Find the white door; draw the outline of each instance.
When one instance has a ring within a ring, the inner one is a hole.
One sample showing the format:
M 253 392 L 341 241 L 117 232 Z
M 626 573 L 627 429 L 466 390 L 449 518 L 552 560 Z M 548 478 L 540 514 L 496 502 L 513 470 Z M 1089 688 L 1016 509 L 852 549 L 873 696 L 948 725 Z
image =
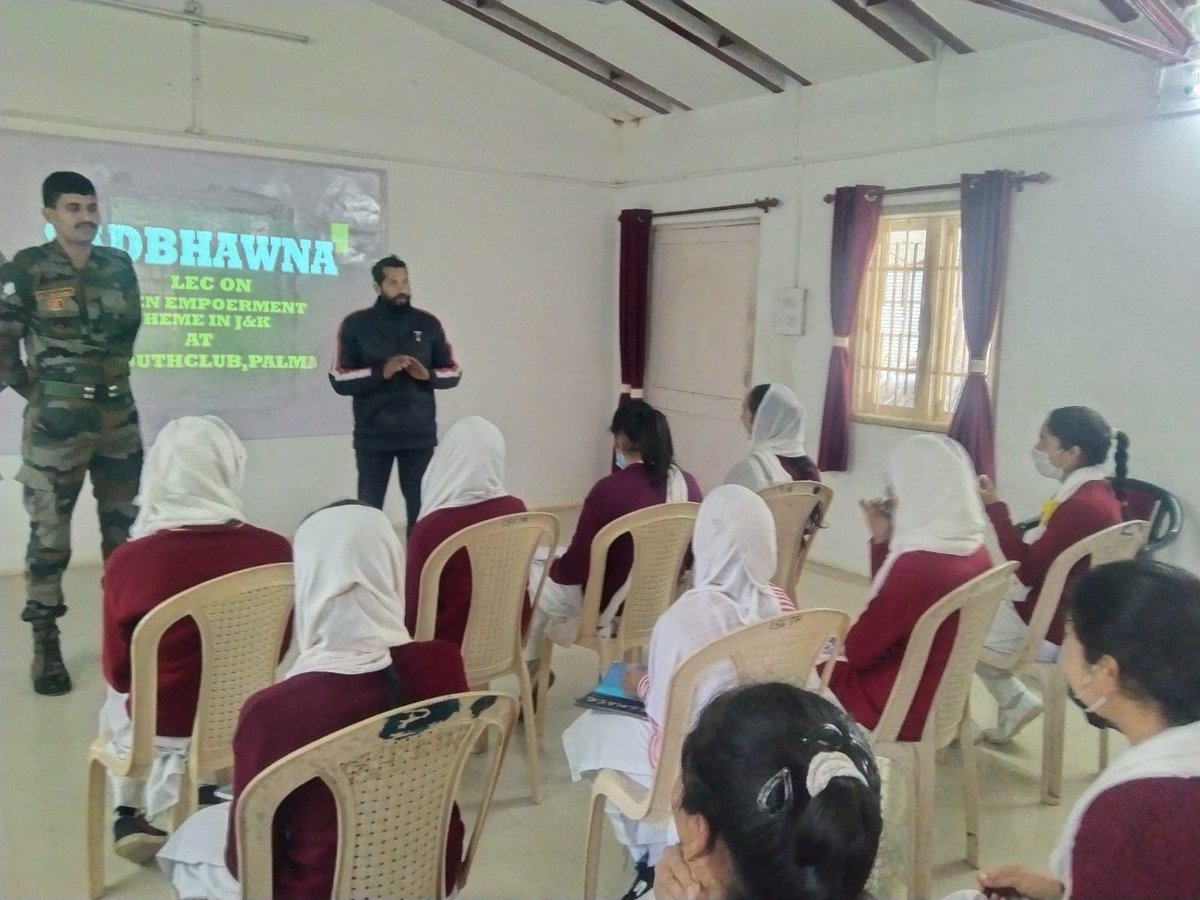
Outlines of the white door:
M 731 466 L 746 453 L 747 438 L 738 418 L 751 373 L 759 251 L 759 224 L 754 222 L 700 226 L 656 226 L 653 233 L 649 341 L 645 399 L 668 415 L 678 464 L 695 475 L 705 493 L 722 483 Z

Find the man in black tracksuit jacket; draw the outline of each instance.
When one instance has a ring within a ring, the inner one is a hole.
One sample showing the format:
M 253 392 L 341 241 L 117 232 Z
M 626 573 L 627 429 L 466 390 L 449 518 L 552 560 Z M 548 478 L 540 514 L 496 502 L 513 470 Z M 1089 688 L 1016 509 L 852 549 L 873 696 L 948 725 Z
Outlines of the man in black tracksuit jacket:
M 438 318 L 411 305 L 411 291 L 406 263 L 391 255 L 377 262 L 371 269 L 378 297 L 374 306 L 349 314 L 341 324 L 330 381 L 336 393 L 353 396 L 354 442 L 358 472 L 358 501 L 382 509 L 393 464 L 397 465 L 401 490 L 406 501 L 408 529 L 412 528 L 420 509 L 421 481 L 437 442 L 435 390 L 457 386 L 462 375 Z

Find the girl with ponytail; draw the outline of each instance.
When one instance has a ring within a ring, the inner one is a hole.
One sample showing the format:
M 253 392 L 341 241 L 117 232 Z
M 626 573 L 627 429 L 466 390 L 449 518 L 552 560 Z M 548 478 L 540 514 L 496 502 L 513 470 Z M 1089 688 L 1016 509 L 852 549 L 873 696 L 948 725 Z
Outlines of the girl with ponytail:
M 1123 520 L 1119 498 L 1127 474 L 1129 438 L 1121 431 L 1114 432 L 1099 413 L 1087 407 L 1071 406 L 1052 410 L 1041 427 L 1032 455 L 1033 464 L 1041 475 L 1059 483 L 1056 493 L 1044 504 L 1039 526 L 1024 534 L 1013 524 L 1007 505 L 1001 501 L 989 477 L 979 476 L 981 495 L 1005 557 L 1020 564 L 1016 574 L 1019 583 L 999 610 L 985 646 L 1000 653 L 1014 652 L 1024 644 L 1035 605 L 1048 569 L 1061 553 L 1079 541 Z M 992 744 L 1004 744 L 1041 713 L 1042 701 L 1016 677 L 981 662 L 978 672 L 998 704 L 997 726 L 983 731 L 983 739 Z M 1083 559 L 1071 573 L 1037 660 L 1053 662 L 1063 641 L 1066 601 L 1073 583 L 1088 567 Z M 1115 442 L 1115 481 L 1111 486 L 1102 468 Z
M 699 502 L 703 497 L 695 478 L 676 465 L 670 429 L 665 415 L 642 400 L 631 400 L 617 409 L 610 425 L 613 442 L 614 471 L 595 483 L 584 502 L 574 536 L 565 553 L 553 561 L 528 634 L 525 656 L 531 662 L 538 658 L 543 635 L 567 647 L 574 642 L 589 570 L 591 543 L 596 534 L 613 520 L 636 510 L 666 502 Z M 608 553 L 602 593 L 602 610 L 610 615 L 601 618 L 608 624 L 621 602 L 609 603 L 627 581 L 633 562 L 633 545 L 628 535 L 615 542 Z
M 709 895 L 736 900 L 860 900 L 876 859 L 882 827 L 879 774 L 874 757 L 857 727 L 836 706 L 817 695 L 783 683 L 765 683 L 735 689 L 714 699 L 705 709 L 682 748 L 681 785 L 674 818 L 681 843 L 664 854 L 655 876 L 655 895 L 663 900 Z

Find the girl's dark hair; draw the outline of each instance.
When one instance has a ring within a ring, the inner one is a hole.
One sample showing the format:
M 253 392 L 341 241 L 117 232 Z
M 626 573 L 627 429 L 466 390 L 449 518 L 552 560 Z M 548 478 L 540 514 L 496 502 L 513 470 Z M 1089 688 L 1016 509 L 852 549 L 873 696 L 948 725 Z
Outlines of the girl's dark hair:
M 706 707 L 682 748 L 682 809 L 703 816 L 709 825 L 710 845 L 720 838 L 728 849 L 733 865 L 735 883 L 727 887 L 725 897 L 731 900 L 847 900 L 860 897 L 874 864 L 882 826 L 879 775 L 873 756 L 856 726 L 842 711 L 818 695 L 783 683 L 763 683 L 735 689 L 716 698 Z M 864 775 L 868 783 L 849 777 L 836 777 L 814 798 L 808 795 L 805 784 L 810 762 L 818 752 L 841 749 Z M 765 809 L 759 799 L 766 783 L 787 768 L 793 795 L 789 805 L 778 798 Z
M 674 462 L 673 445 L 669 426 L 665 416 L 643 400 L 634 399 L 619 407 L 614 414 L 610 429 L 613 435 L 622 434 L 641 455 L 644 468 L 652 484 L 657 487 L 666 484 L 670 468 Z
M 1087 573 L 1076 586 L 1069 601 L 1070 622 L 1088 663 L 1094 663 L 1107 654 L 1117 661 L 1122 691 L 1132 698 L 1156 703 L 1169 725 L 1184 725 L 1200 720 L 1200 580 L 1189 572 L 1164 563 L 1149 561 L 1122 561 L 1100 566 Z
M 1059 442 L 1064 450 L 1078 445 L 1085 465 L 1102 465 L 1107 459 L 1110 445 L 1116 440 L 1114 489 L 1121 495 L 1128 472 L 1128 450 L 1130 442 L 1127 435 L 1120 431 L 1114 432 L 1100 414 L 1091 408 L 1080 406 L 1070 406 L 1054 409 L 1045 420 L 1045 427 Z
M 763 400 L 771 385 L 769 384 L 759 384 L 752 388 L 747 395 L 746 400 L 747 407 L 752 416 L 757 414 L 759 408 Z

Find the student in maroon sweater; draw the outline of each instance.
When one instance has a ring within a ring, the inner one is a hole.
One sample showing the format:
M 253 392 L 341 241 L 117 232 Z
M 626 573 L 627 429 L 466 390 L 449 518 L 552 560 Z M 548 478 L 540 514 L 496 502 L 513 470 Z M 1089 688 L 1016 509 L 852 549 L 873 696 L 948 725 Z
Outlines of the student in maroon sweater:
M 979 873 L 980 889 L 994 898 L 1006 890 L 1037 900 L 1190 900 L 1200 896 L 1200 655 L 1200 580 L 1186 571 L 1160 563 L 1129 560 L 1100 567 L 1083 576 L 1073 594 L 1059 661 L 1074 697 L 1091 718 L 1126 735 L 1132 745 L 1089 786 L 1071 812 L 1046 872 L 1021 866 L 1004 866 Z
M 820 481 L 820 473 L 815 463 L 807 454 L 805 447 L 805 410 L 792 390 L 783 384 L 759 384 L 749 392 L 744 403 L 741 421 L 750 436 L 750 453 L 730 471 L 725 483 L 742 485 L 756 492 L 770 486 L 796 481 Z
M 506 450 L 504 436 L 494 424 L 478 416 L 469 416 L 458 421 L 448 429 L 434 455 L 422 481 L 420 515 L 410 534 L 406 551 L 406 594 L 405 621 L 410 634 L 416 631 L 422 570 L 428 558 L 443 541 L 469 527 L 491 519 L 527 511 L 523 501 L 507 493 L 503 486 Z M 468 555 L 464 549 L 446 563 L 440 580 L 435 637 L 462 647 L 472 592 L 472 574 Z M 530 609 L 527 597 L 522 627 L 527 627 Z
M 867 730 L 876 727 L 898 675 L 909 637 L 919 618 L 946 594 L 989 569 L 992 563 L 985 545 L 985 520 L 975 483 L 974 472 L 962 447 L 943 435 L 921 434 L 902 439 L 890 452 L 886 467 L 889 499 L 862 503 L 871 534 L 872 592 L 868 604 L 847 635 L 843 659 L 835 664 L 829 687 L 843 707 Z M 933 642 L 921 680 L 900 733 L 901 740 L 919 740 L 957 633 L 957 614 L 942 625 Z
M 992 481 L 985 476 L 979 478 L 981 494 L 1004 556 L 1020 564 L 1016 574 L 1019 582 L 999 609 L 985 646 L 999 652 L 1015 652 L 1023 645 L 1041 587 L 1050 566 L 1061 553 L 1079 541 L 1122 521 L 1121 506 L 1102 469 L 1115 435 L 1103 418 L 1093 409 L 1075 406 L 1056 409 L 1047 417 L 1031 455 L 1039 473 L 1061 483 L 1053 498 L 1044 505 L 1040 526 L 1023 535 L 1012 522 L 1007 505 L 1000 501 Z M 1041 712 L 1043 702 L 1016 677 L 982 662 L 977 671 L 998 704 L 997 725 L 982 732 L 983 739 L 996 745 L 1008 742 Z M 1083 559 L 1072 572 L 1037 658 L 1041 661 L 1054 661 L 1062 642 L 1065 599 L 1074 580 L 1088 567 Z M 1128 437 L 1116 431 L 1116 479 L 1119 486 L 1126 476 Z
M 312 514 L 296 533 L 296 643 L 299 654 L 284 680 L 253 695 L 243 708 L 234 737 L 234 799 L 264 768 L 305 745 L 391 708 L 468 689 L 457 647 L 442 641 L 413 643 L 403 623 L 403 551 L 392 525 L 380 511 L 350 501 Z M 331 897 L 337 857 L 337 814 L 333 796 L 322 783 L 311 782 L 300 787 L 282 803 L 274 819 L 275 898 L 285 899 Z M 229 803 L 201 810 L 182 825 L 158 856 L 180 898 L 238 898 L 235 820 Z M 454 890 L 462 856 L 463 825 L 455 809 L 448 834 L 446 877 L 447 890 Z
M 291 561 L 291 546 L 283 536 L 245 523 L 240 500 L 246 460 L 244 446 L 226 423 L 215 417 L 184 417 L 168 423 L 158 436 L 146 460 L 131 539 L 108 557 L 103 578 L 103 670 L 109 694 L 101 714 L 100 729 L 111 732 L 113 750 L 127 754 L 131 735 L 128 700 L 131 683 L 131 648 L 133 632 L 144 616 L 176 594 L 214 578 L 250 567 Z M 169 629 L 160 641 L 156 733 L 158 754 L 148 783 L 127 778 L 110 777 L 117 814 L 113 835 L 116 853 L 137 863 L 149 860 L 165 840 L 165 833 L 150 826 L 147 820 L 174 806 L 192 729 L 200 685 L 202 652 L 199 631 L 189 618 Z
M 543 634 L 569 647 L 574 640 L 581 610 L 583 591 L 589 576 L 591 544 L 597 533 L 612 521 L 634 511 L 665 502 L 699 502 L 703 497 L 695 478 L 675 465 L 671 434 L 666 417 L 643 400 L 633 400 L 618 408 L 611 423 L 616 470 L 595 483 L 584 502 L 576 530 L 567 551 L 553 562 L 536 610 L 526 646 L 526 660 L 536 660 Z M 627 580 L 633 563 L 633 546 L 628 534 L 617 540 L 609 550 L 602 594 L 602 611 L 616 613 L 609 602 Z

